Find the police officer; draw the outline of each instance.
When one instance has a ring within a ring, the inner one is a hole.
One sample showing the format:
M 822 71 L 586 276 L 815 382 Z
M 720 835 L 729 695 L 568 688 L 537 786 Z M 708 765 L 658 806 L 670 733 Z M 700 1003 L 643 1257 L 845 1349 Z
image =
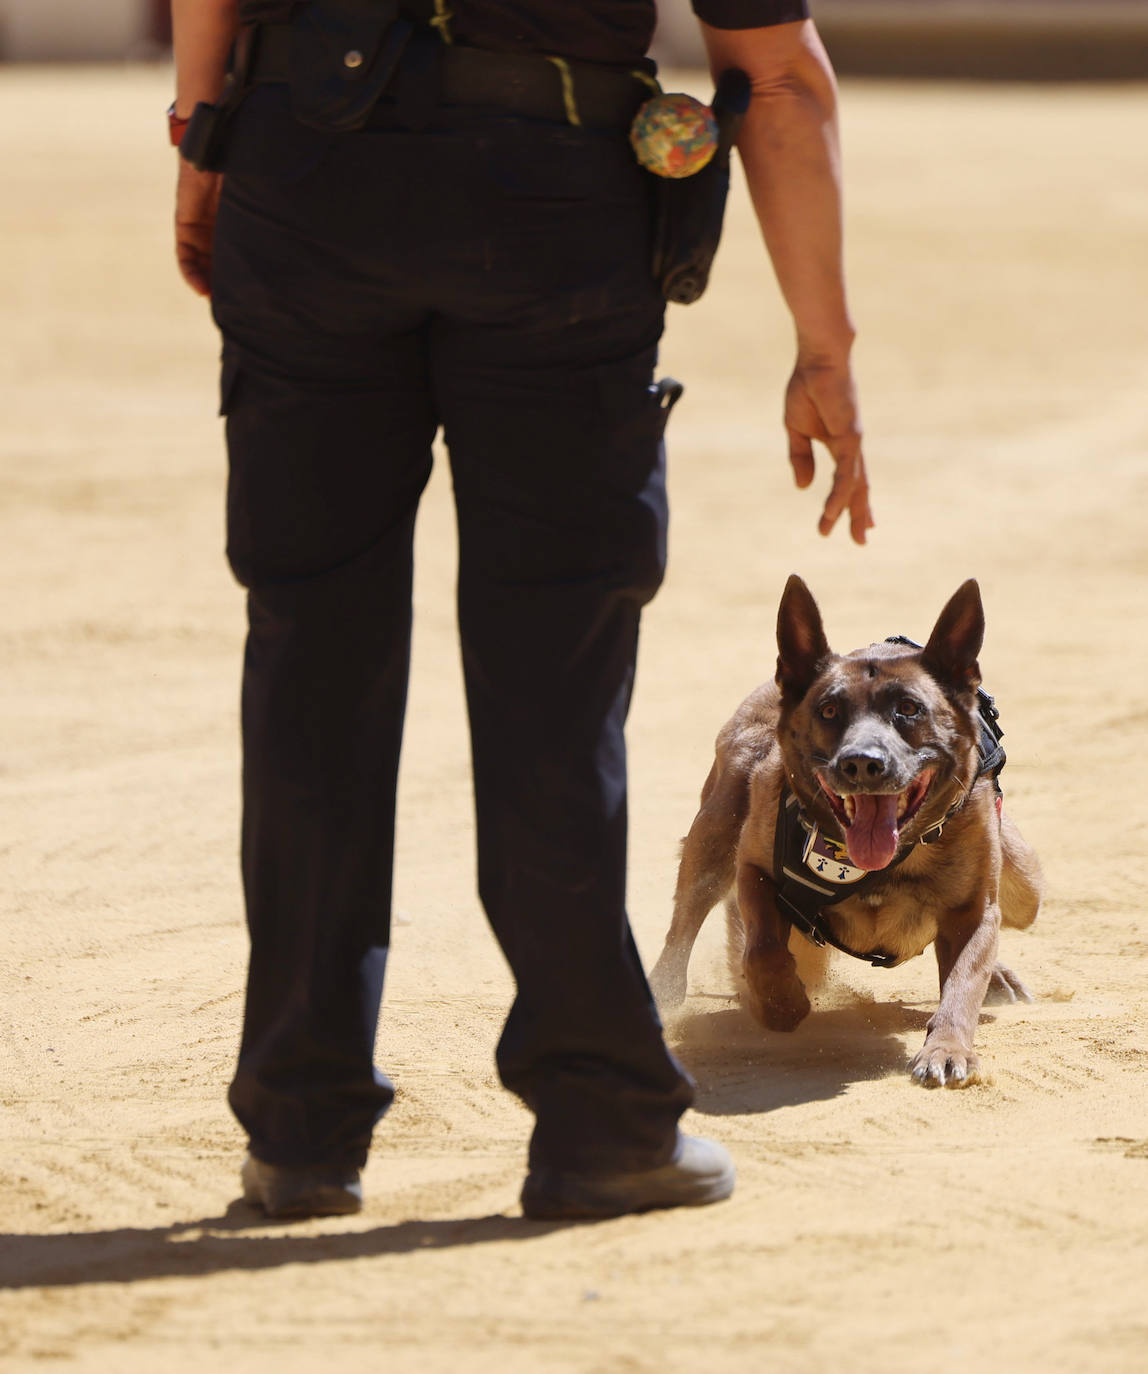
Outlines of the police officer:
M 245 1196 L 274 1218 L 355 1211 L 372 1130 L 394 1095 L 372 1058 L 388 943 L 395 789 L 407 681 L 413 521 L 440 426 L 450 453 L 459 531 L 458 609 L 472 743 L 481 897 L 518 988 L 496 1055 L 501 1078 L 535 1113 L 522 1206 L 529 1217 L 597 1216 L 722 1199 L 733 1189 L 734 1169 L 722 1146 L 678 1132 L 693 1085 L 666 1048 L 624 912 L 626 781 L 623 730 L 633 679 L 639 615 L 663 576 L 666 518 L 662 434 L 672 394 L 652 379 L 665 304 L 650 271 L 650 182 L 628 148 L 627 127 L 651 88 L 654 0 L 203 0 L 173 0 L 178 95 L 169 116 L 177 143 L 198 101 L 222 107 L 203 171 L 180 160 L 176 216 L 177 259 L 189 286 L 210 297 L 223 338 L 222 409 L 228 420 L 228 558 L 249 599 L 243 684 L 243 873 L 251 949 L 242 1045 L 229 1100 L 251 1143 L 242 1173 Z M 758 216 L 797 331 L 797 359 L 785 402 L 791 461 L 799 487 L 813 480 L 813 439 L 827 445 L 836 475 L 819 526 L 825 535 L 845 511 L 859 543 L 871 524 L 849 356 L 853 337 L 843 279 L 834 77 L 802 0 L 694 0 L 715 69 L 743 68 L 754 90 L 739 145 Z

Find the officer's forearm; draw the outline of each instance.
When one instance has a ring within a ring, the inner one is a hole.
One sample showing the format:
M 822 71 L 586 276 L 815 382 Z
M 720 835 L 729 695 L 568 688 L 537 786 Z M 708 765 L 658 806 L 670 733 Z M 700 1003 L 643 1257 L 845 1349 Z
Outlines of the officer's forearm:
M 843 268 L 841 174 L 834 74 L 812 22 L 730 32 L 702 26 L 714 73 L 738 65 L 750 75 L 753 94 L 738 144 L 755 210 L 784 296 L 795 320 L 800 350 L 809 360 L 847 358 L 855 334 L 847 305 Z
M 222 88 L 228 52 L 237 28 L 237 0 L 172 0 L 173 44 L 176 72 L 176 114 L 183 118 L 189 117 L 198 101 L 215 102 Z

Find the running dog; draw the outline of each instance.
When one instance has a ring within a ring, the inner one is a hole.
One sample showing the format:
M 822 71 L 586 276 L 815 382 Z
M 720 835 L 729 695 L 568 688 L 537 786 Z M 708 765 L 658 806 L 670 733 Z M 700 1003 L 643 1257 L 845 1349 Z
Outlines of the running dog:
M 705 917 L 725 898 L 732 956 L 744 980 L 743 999 L 755 1018 L 769 1030 L 792 1031 L 811 1010 L 792 949 L 806 939 L 890 968 L 935 946 L 941 995 L 922 1048 L 909 1064 L 912 1080 L 926 1086 L 960 1086 L 976 1080 L 979 1064 L 972 1044 L 980 1007 L 990 992 L 996 1000 L 1032 1000 L 1020 979 L 996 960 L 1000 926 L 1026 928 L 1037 916 L 1044 884 L 1037 858 L 1004 811 L 997 776 L 1004 762 L 993 699 L 980 689 L 979 656 L 985 621 L 978 584 L 970 579 L 948 600 L 924 648 L 900 637 L 840 656 L 829 650 L 817 604 L 802 579 L 791 575 L 779 604 L 777 679 L 754 690 L 718 735 L 715 759 L 682 852 L 671 925 L 650 982 L 663 1009 L 684 1000 L 689 955 Z

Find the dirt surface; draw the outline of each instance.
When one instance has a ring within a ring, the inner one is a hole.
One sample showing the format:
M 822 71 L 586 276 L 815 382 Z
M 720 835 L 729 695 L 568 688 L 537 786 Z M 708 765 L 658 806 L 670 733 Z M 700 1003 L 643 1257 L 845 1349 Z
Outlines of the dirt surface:
M 648 615 L 633 724 L 633 922 L 646 959 L 655 957 L 669 913 L 677 842 L 690 820 L 717 729 L 749 688 L 772 671 L 775 605 L 787 573 L 800 570 L 821 601 L 831 642 L 845 649 L 897 631 L 920 637 L 963 577 L 980 577 L 990 625 L 982 662 L 1008 731 L 1007 804 L 1044 859 L 1050 895 L 1032 931 L 1006 933 L 1002 955 L 1034 988 L 1034 1005 L 985 1011 L 978 1040 L 990 1081 L 964 1091 L 922 1091 L 903 1072 L 936 1000 L 932 955 L 887 972 L 843 960 L 813 1016 L 790 1037 L 757 1032 L 731 1001 L 718 918 L 704 929 L 685 1011 L 670 1033 L 701 1088 L 689 1125 L 729 1144 L 741 1170 L 735 1199 L 719 1207 L 570 1228 L 524 1223 L 516 1208 L 529 1118 L 497 1085 L 491 1058 L 510 985 L 475 898 L 468 764 L 453 616 L 454 527 L 441 463 L 421 513 L 413 696 L 402 782 L 395 947 L 378 1052 L 400 1093 L 375 1142 L 362 1217 L 270 1228 L 235 1199 L 243 1143 L 223 1101 L 236 1045 L 245 950 L 237 877 L 237 685 L 243 606 L 221 559 L 223 455 L 214 406 L 216 341 L 204 308 L 178 283 L 169 251 L 171 152 L 163 147 L 166 70 L 6 70 L 0 88 L 2 376 L 0 843 L 3 847 L 0 1189 L 0 1354 L 7 1370 L 315 1370 L 487 1371 L 954 1370 L 982 1360 L 1014 1370 L 1144 1370 L 1147 1360 L 1148 1129 L 1146 819 L 1141 776 L 1148 735 L 1144 620 L 1148 516 L 1148 194 L 1143 177 L 1148 88 L 1011 89 L 846 85 L 851 275 L 878 525 L 866 550 L 816 536 L 817 498 L 791 489 L 778 417 L 790 332 L 740 190 L 711 294 L 671 319 L 663 363 L 690 386 L 671 424 L 674 524 L 669 582 Z

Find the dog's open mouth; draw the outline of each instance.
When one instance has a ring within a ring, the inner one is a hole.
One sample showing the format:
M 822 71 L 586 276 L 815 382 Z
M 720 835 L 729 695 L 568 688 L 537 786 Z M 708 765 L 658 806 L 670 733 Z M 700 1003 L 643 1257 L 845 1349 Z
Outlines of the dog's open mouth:
M 926 796 L 933 778 L 933 770 L 924 770 L 902 791 L 895 793 L 858 793 L 838 794 L 830 788 L 821 774 L 816 775 L 835 815 L 843 827 L 848 855 L 853 866 L 869 870 L 883 869 L 895 858 L 900 844 L 900 831 L 918 811 Z

